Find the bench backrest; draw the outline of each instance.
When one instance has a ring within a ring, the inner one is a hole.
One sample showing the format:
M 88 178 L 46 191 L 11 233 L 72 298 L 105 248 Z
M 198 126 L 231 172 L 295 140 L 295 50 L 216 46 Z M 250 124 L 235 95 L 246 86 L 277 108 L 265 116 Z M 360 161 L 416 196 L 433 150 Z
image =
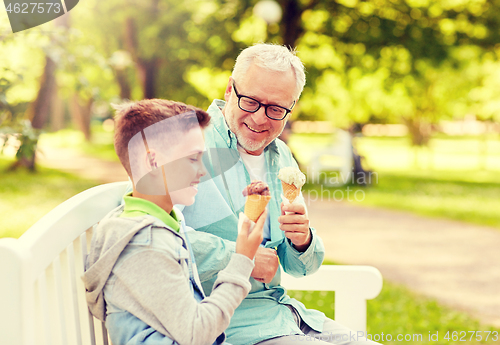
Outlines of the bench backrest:
M 93 227 L 112 209 L 118 206 L 129 182 L 119 182 L 94 187 L 75 196 L 56 207 L 22 235 L 18 240 L 8 238 L 0 239 L 0 276 L 2 280 L 0 287 L 0 335 L 2 344 L 34 344 L 55 345 L 76 344 L 80 345 L 93 344 L 107 344 L 108 337 L 105 327 L 91 316 L 86 303 L 83 282 L 80 278 L 84 271 L 84 262 L 92 234 Z

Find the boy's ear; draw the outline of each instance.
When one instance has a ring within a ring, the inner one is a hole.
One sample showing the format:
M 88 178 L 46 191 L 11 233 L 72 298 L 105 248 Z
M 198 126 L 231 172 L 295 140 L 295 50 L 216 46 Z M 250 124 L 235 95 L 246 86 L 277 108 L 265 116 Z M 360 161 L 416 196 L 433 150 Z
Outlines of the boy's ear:
M 227 85 L 226 88 L 224 96 L 225 101 L 228 102 L 230 96 L 232 91 L 233 85 L 233 79 L 234 78 L 230 77 Z
M 159 168 L 158 167 L 156 158 L 156 154 L 155 150 L 148 150 L 145 158 L 146 160 L 146 166 L 152 170 L 150 171 L 154 171 Z

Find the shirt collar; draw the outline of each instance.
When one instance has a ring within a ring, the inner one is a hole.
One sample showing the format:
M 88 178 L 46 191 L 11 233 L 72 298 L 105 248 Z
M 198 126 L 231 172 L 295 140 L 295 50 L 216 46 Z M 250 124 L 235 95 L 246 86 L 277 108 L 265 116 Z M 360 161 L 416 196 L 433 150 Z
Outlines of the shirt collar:
M 136 197 L 132 197 L 131 193 L 123 197 L 125 203 L 123 212 L 120 217 L 138 217 L 146 215 L 150 215 L 158 219 L 163 222 L 169 227 L 178 232 L 180 228 L 179 222 L 180 221 L 173 208 L 170 214 L 154 203 L 144 199 Z
M 222 113 L 222 109 L 224 108 L 226 101 L 215 99 L 209 108 L 209 113 L 211 116 L 211 123 L 225 142 L 229 149 L 230 148 L 237 149 L 237 142 L 236 137 L 232 131 L 229 128 Z

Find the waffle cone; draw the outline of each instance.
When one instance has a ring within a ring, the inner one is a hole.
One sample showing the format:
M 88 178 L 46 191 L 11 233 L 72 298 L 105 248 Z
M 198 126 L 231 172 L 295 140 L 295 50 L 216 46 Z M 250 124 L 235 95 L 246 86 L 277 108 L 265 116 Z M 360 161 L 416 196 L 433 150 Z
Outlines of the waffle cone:
M 286 183 L 282 181 L 281 180 L 283 192 L 284 196 L 288 199 L 290 203 L 292 203 L 300 193 L 300 189 L 298 188 L 294 185 Z
M 259 217 L 263 212 L 272 196 L 268 195 L 249 195 L 247 198 L 244 209 L 244 212 L 247 217 L 255 223 Z

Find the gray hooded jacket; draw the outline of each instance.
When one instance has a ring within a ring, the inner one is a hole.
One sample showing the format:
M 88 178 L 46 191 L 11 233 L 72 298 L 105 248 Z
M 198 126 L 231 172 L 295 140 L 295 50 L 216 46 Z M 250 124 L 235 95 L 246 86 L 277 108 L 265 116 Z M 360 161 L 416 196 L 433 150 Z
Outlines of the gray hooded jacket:
M 123 210 L 123 205 L 108 214 L 98 225 L 93 235 L 90 252 L 87 258 L 86 271 L 82 278 L 85 284 L 87 302 L 93 315 L 104 322 L 110 306 L 128 311 L 161 333 L 180 344 L 210 344 L 226 329 L 235 310 L 251 289 L 249 278 L 254 266 L 253 262 L 245 256 L 235 253 L 226 268 L 220 271 L 210 296 L 205 298 L 199 303 L 195 300 L 189 278 L 188 261 L 190 257 L 184 236 L 172 229 L 156 218 L 149 215 L 131 218 L 119 217 Z M 198 286 L 201 286 L 194 264 L 193 275 Z

